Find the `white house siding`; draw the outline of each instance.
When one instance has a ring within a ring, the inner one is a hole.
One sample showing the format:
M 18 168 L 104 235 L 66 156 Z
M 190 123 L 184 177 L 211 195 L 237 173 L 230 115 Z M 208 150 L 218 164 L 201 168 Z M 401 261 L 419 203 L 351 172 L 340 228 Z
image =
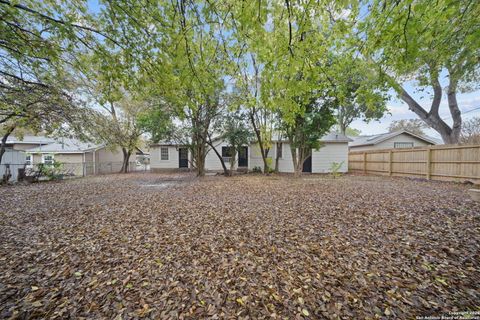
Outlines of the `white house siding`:
M 405 133 L 403 133 L 396 136 L 386 140 L 374 145 L 358 146 L 359 147 L 353 146 L 350 147 L 350 151 L 357 151 L 387 149 L 394 149 L 394 142 L 413 142 L 413 147 L 427 146 L 431 144 L 421 139 L 417 138 Z
M 331 143 L 327 142 L 319 151 L 312 150 L 312 173 L 325 173 L 329 172 L 333 162 L 339 163 L 343 161 L 340 172 L 348 172 L 348 146 L 347 142 L 335 143 Z M 278 172 L 293 173 L 294 169 L 291 151 L 289 143 L 283 142 L 282 147 L 282 156 L 278 162 Z M 250 170 L 256 166 L 263 169 L 263 163 L 260 151 L 258 145 L 252 145 L 250 149 L 251 153 L 249 168 Z M 275 159 L 277 152 L 277 145 L 275 142 L 269 153 L 269 157 L 272 159 L 271 165 L 272 169 L 275 168 Z
M 223 171 L 223 166 L 222 168 L 221 162 L 217 155 L 213 149 L 209 148 L 209 149 L 206 155 L 205 162 L 205 169 L 209 171 Z M 227 143 L 222 141 L 220 142 L 214 143 L 215 148 L 220 155 L 222 155 L 222 147 L 227 147 L 230 145 Z M 235 169 L 236 170 L 238 166 L 238 153 L 235 160 L 234 170 Z M 230 163 L 228 160 L 225 164 L 228 170 L 229 168 L 230 170 Z M 249 161 L 250 163 L 250 158 Z
M 152 146 L 150 156 L 150 165 L 151 169 L 179 169 L 179 153 L 178 149 L 174 146 Z M 162 147 L 168 148 L 169 155 L 168 160 L 161 160 L 160 152 Z
M 339 163 L 343 162 L 341 168 L 340 166 L 339 172 L 348 172 L 348 143 L 330 143 L 326 142 L 319 150 L 312 150 L 312 173 L 327 173 L 331 172 L 332 163 Z
M 258 167 L 262 169 L 263 170 L 264 165 L 263 160 L 261 154 L 260 148 L 258 144 L 251 144 L 249 147 L 249 161 L 248 166 L 249 170 L 251 170 L 256 167 Z M 269 152 L 268 154 L 268 158 L 270 158 L 272 162 L 271 162 L 273 166 L 274 164 L 273 155 L 275 151 L 273 147 Z
M 0 164 L 0 179 L 2 178 L 6 170 L 8 163 L 11 175 L 10 181 L 17 181 L 18 169 L 24 168 L 25 160 L 25 152 L 21 151 L 14 150 L 10 148 L 6 148 Z
M 348 168 L 348 145 L 346 142 L 332 143 L 327 142 L 319 151 L 312 150 L 312 173 L 325 173 L 329 172 L 333 162 L 343 162 L 340 172 L 347 172 Z M 169 160 L 160 160 L 160 146 L 153 146 L 151 149 L 151 167 L 153 170 L 158 169 L 175 169 L 179 168 L 178 149 L 174 146 L 168 146 L 169 154 Z M 282 156 L 278 161 L 278 172 L 293 173 L 294 171 L 292 157 L 289 144 L 284 142 L 283 145 Z M 251 144 L 248 149 L 248 167 L 250 171 L 255 167 L 259 167 L 263 170 L 263 162 L 258 144 Z M 221 163 L 218 157 L 212 149 L 209 149 L 206 156 L 205 163 L 205 169 L 208 171 L 223 171 Z M 277 153 L 277 144 L 274 142 L 268 156 L 271 160 L 271 167 L 275 168 L 275 157 Z M 224 142 L 218 142 L 215 146 L 220 155 L 223 146 L 229 146 Z M 237 163 L 234 167 L 237 168 L 238 160 L 237 156 Z M 229 168 L 229 163 L 227 162 L 227 168 Z
M 281 172 L 289 173 L 293 173 L 294 171 L 293 161 L 291 151 L 290 144 L 286 142 L 282 143 L 282 156 L 278 161 L 278 171 Z M 275 168 L 275 161 L 277 153 L 277 145 L 275 142 L 274 153 L 271 154 L 274 158 L 274 159 L 272 163 L 272 168 Z

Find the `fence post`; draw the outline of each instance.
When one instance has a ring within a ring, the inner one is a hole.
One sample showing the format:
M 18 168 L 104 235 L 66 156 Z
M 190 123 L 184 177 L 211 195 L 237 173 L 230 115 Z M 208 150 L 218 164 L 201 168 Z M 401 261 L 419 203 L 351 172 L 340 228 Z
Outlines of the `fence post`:
M 366 160 L 367 158 L 367 154 L 365 151 L 363 154 L 363 170 L 365 175 L 367 171 L 367 164 Z
M 427 154 L 426 171 L 426 176 L 427 180 L 430 180 L 431 178 L 431 148 L 429 147 L 428 146 L 426 150 Z
M 389 154 L 389 176 L 392 176 L 392 163 L 393 153 L 390 149 Z

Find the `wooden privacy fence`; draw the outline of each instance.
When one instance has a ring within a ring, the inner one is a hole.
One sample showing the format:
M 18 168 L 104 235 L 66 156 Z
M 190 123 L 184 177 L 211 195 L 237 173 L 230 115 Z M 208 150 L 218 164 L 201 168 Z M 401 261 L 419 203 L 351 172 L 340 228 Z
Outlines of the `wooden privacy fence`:
M 480 185 L 480 145 L 456 146 L 458 145 L 442 145 L 440 146 L 424 147 L 404 149 L 394 149 L 355 151 L 349 153 L 349 171 L 354 172 L 362 172 L 366 174 L 372 174 L 394 176 L 403 176 L 449 181 L 469 181 Z

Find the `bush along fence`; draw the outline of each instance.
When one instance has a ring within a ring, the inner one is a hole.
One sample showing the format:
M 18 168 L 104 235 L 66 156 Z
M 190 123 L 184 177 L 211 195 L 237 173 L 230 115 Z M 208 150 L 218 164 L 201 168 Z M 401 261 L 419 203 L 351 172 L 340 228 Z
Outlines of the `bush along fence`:
M 25 180 L 26 181 L 36 181 L 62 179 L 83 177 L 87 176 L 104 174 L 119 173 L 122 167 L 122 162 L 110 162 L 96 163 L 92 162 L 70 163 L 53 162 L 55 163 L 47 164 L 41 163 L 28 165 L 24 163 L 22 164 L 0 164 L 0 182 L 12 182 Z M 134 172 L 149 171 L 149 165 L 147 164 L 135 162 L 130 162 L 128 168 L 128 172 Z
M 440 145 L 442 146 L 423 147 L 404 149 L 389 149 L 379 150 L 357 151 L 349 153 L 349 171 L 355 173 L 361 172 L 367 174 L 424 178 L 430 180 L 437 180 L 463 182 L 471 182 L 476 184 L 480 184 L 480 145 Z

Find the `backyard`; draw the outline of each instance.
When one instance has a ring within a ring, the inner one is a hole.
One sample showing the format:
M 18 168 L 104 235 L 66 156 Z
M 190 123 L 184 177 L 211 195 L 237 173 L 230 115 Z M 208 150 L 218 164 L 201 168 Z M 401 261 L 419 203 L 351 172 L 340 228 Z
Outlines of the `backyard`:
M 310 175 L 297 178 L 286 176 L 243 175 L 230 178 L 218 176 L 198 178 L 188 174 L 140 174 L 100 176 L 68 181 L 1 187 L 0 193 L 0 318 L 153 318 L 158 319 L 237 318 L 242 319 L 281 318 L 336 318 L 355 319 L 384 317 L 403 318 L 480 310 L 480 204 L 468 199 L 467 186 L 459 184 L 349 175 L 335 179 L 325 176 Z

